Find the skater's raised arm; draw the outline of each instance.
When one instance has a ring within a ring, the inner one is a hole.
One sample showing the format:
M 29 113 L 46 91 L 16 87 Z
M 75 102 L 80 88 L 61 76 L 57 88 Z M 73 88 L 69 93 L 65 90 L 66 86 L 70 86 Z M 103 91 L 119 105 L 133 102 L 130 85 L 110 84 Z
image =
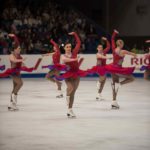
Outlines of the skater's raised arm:
M 76 32 L 72 32 L 70 33 L 69 34 L 69 35 L 73 35 L 74 36 L 76 41 L 76 45 L 72 52 L 72 55 L 74 58 L 78 56 L 77 55 L 79 51 L 81 44 L 80 38 L 79 37 Z
M 16 48 L 17 47 L 21 44 L 20 43 L 17 36 L 14 34 L 8 34 L 8 36 L 14 40 Z
M 103 51 L 104 55 L 105 54 L 110 50 L 110 42 L 106 39 L 108 38 L 102 37 L 102 41 L 103 39 L 106 43 L 106 47 Z
M 116 47 L 115 40 L 116 36 L 120 33 L 116 30 L 114 30 L 111 38 L 112 49 L 114 53 Z

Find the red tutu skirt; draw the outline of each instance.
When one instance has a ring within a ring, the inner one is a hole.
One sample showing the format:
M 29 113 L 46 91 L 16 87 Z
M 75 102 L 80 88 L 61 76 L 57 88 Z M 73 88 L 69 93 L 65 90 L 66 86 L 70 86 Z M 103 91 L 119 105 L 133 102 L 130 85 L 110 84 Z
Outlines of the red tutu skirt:
M 30 68 L 28 68 L 24 66 L 20 68 L 9 68 L 5 71 L 6 72 L 0 73 L 0 77 L 7 77 L 11 75 L 20 75 L 21 70 L 22 71 L 31 72 L 36 69 L 32 68 L 34 67 Z
M 35 64 L 34 67 L 29 68 L 25 66 L 23 66 L 19 68 L 9 68 L 5 71 L 2 73 L 0 73 L 0 77 L 7 77 L 11 75 L 20 75 L 20 72 L 23 71 L 27 72 L 31 72 L 35 70 L 37 70 L 38 67 L 42 59 L 40 57 Z
M 88 75 L 88 72 L 83 70 L 78 69 L 80 70 L 74 71 L 70 70 L 59 76 L 56 76 L 54 77 L 58 80 L 63 80 L 69 78 L 74 78 L 75 79 L 79 77 L 84 77 Z
M 116 74 L 120 74 L 129 75 L 133 73 L 135 69 L 135 67 L 128 67 L 116 66 L 112 64 L 109 64 L 105 66 L 105 68 L 107 71 L 107 72 Z
M 107 69 L 106 71 L 105 66 L 93 66 L 92 68 L 87 70 L 88 74 L 97 74 L 101 76 L 103 76 L 107 73 Z

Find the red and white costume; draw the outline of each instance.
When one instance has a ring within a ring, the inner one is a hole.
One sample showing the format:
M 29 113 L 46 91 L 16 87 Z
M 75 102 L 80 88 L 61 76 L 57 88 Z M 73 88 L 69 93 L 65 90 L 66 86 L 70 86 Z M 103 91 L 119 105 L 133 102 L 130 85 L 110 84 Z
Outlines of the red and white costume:
M 58 77 L 56 78 L 62 80 L 64 79 L 71 78 L 85 77 L 88 73 L 87 71 L 81 70 L 79 68 L 81 63 L 83 59 L 81 59 L 81 61 L 80 59 L 78 63 L 78 61 L 74 61 L 65 63 L 65 64 L 67 67 L 67 71 L 62 75 Z M 66 56 L 68 55 L 64 54 L 64 57 L 69 58 L 77 58 L 77 55 L 79 51 L 81 44 L 81 42 L 77 34 L 75 32 L 74 36 L 76 41 L 76 45 L 72 52 L 72 55 L 70 56 Z
M 105 68 L 106 64 L 106 60 L 108 59 L 102 58 L 97 58 L 97 62 L 96 66 L 94 66 L 90 69 L 87 70 L 89 74 L 91 74 L 95 73 L 101 76 L 104 76 L 106 74 L 107 70 Z M 110 44 L 108 40 L 107 41 L 107 45 L 105 49 L 103 50 L 101 51 L 103 52 L 97 52 L 100 54 L 104 56 L 106 56 L 106 55 L 110 49 Z
M 113 62 L 113 63 L 106 66 L 107 71 L 115 74 L 120 74 L 129 75 L 133 73 L 135 68 L 136 67 L 122 67 L 123 61 L 124 61 L 124 57 L 120 56 L 120 51 L 122 50 L 118 51 L 116 49 L 115 38 L 117 34 L 116 32 L 113 32 L 112 39 L 111 38 L 112 46 Z

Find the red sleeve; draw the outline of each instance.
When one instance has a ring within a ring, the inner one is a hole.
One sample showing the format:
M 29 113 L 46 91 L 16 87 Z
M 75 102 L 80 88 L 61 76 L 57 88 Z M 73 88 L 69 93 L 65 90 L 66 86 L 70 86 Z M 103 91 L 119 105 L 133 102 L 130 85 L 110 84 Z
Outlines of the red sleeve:
M 18 47 L 20 44 L 20 43 L 17 36 L 15 34 L 12 38 L 14 41 L 16 46 Z
M 60 54 L 60 50 L 58 45 L 59 44 L 55 43 L 51 38 L 50 42 L 56 49 L 58 54 L 59 52 Z
M 115 40 L 115 36 L 116 38 L 117 33 L 114 31 L 112 35 L 111 41 L 112 47 L 113 52 L 114 51 L 116 47 Z
M 34 71 L 35 69 L 36 71 L 39 66 L 42 60 L 42 58 L 39 58 L 36 63 L 34 67 Z
M 106 43 L 107 45 L 105 49 L 103 51 L 105 55 L 110 49 L 110 43 L 107 39 Z
M 73 53 L 72 53 L 74 58 L 78 56 L 77 55 L 79 51 L 81 44 L 81 42 L 79 37 L 76 32 L 75 34 L 74 32 L 74 36 L 76 41 L 76 45 L 74 49 L 73 48 Z

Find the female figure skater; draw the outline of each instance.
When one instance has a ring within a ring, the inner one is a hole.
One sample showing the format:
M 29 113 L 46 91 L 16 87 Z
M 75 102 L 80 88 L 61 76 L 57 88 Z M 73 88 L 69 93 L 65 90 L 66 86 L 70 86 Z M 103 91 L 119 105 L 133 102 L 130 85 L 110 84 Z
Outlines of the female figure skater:
M 63 96 L 62 90 L 61 89 L 62 83 L 58 80 L 56 78 L 52 78 L 55 76 L 59 76 L 60 74 L 60 70 L 64 70 L 65 68 L 65 66 L 60 64 L 60 57 L 61 55 L 59 47 L 53 40 L 50 40 L 50 41 L 53 46 L 53 51 L 55 52 L 44 54 L 42 55 L 45 56 L 50 56 L 51 54 L 52 58 L 52 64 L 47 66 L 42 66 L 42 68 L 48 68 L 51 70 L 46 74 L 46 78 L 52 82 L 56 83 L 58 91 L 59 94 L 55 97 L 58 98 L 62 98 Z
M 91 71 L 88 72 L 91 73 L 93 72 L 98 74 L 99 76 L 99 81 L 97 83 L 98 93 L 96 99 L 99 100 L 103 100 L 103 98 L 101 94 L 104 86 L 105 85 L 106 77 L 106 72 L 105 67 L 106 63 L 106 59 L 110 59 L 112 58 L 108 58 L 106 55 L 106 54 L 110 49 L 110 44 L 108 40 L 106 39 L 108 38 L 102 37 L 103 38 L 101 39 L 105 41 L 107 46 L 105 47 L 107 48 L 103 49 L 103 45 L 102 44 L 98 44 L 97 48 L 97 52 L 98 51 L 96 55 L 97 61 L 97 65 L 93 67 L 92 67 Z
M 13 50 L 11 54 L 9 55 L 10 65 L 11 63 L 11 68 L 9 68 L 4 72 L 0 74 L 0 77 L 4 77 L 11 76 L 11 77 L 13 81 L 13 89 L 11 94 L 10 103 L 8 107 L 8 110 L 18 110 L 17 103 L 17 95 L 19 91 L 23 84 L 23 82 L 21 78 L 20 71 L 24 71 L 31 72 L 34 70 L 36 70 L 41 60 L 41 59 L 38 60 L 35 66 L 36 67 L 28 68 L 25 66 L 23 66 L 23 62 L 24 62 L 26 58 L 22 58 L 21 54 L 20 56 L 21 47 L 20 49 L 18 38 L 13 34 L 9 34 L 9 37 L 13 38 L 15 42 L 14 42 L 13 46 Z
M 112 86 L 113 100 L 111 106 L 115 109 L 119 109 L 119 106 L 116 99 L 118 90 L 120 85 L 126 84 L 131 82 L 135 79 L 134 78 L 132 74 L 135 68 L 136 67 L 122 67 L 122 66 L 124 59 L 125 55 L 130 55 L 134 57 L 136 57 L 136 54 L 123 49 L 124 44 L 123 40 L 119 39 L 116 41 L 116 45 L 115 42 L 115 38 L 117 34 L 119 34 L 120 33 L 116 30 L 114 30 L 111 41 L 112 43 L 113 59 L 113 63 L 109 65 L 106 66 L 108 70 L 108 71 L 112 73 Z M 125 78 L 123 81 L 119 82 L 120 77 Z
M 11 94 L 10 105 L 8 107 L 9 110 L 18 110 L 17 103 L 17 96 L 19 91 L 23 84 L 23 82 L 21 78 L 20 71 L 18 71 L 14 72 L 12 75 L 11 73 L 11 77 L 13 81 L 13 89 Z M 9 58 L 11 64 L 11 68 L 16 69 L 17 69 L 21 68 L 22 64 L 26 59 L 27 58 L 22 58 L 20 54 L 21 49 L 19 45 L 19 42 L 17 38 L 14 34 L 9 34 L 9 36 L 13 38 L 15 42 L 13 46 L 13 50 L 9 57 Z
M 66 64 L 68 69 L 63 75 L 59 76 L 59 79 L 65 79 L 65 82 L 67 86 L 66 93 L 66 97 L 68 109 L 67 116 L 72 118 L 76 117 L 72 109 L 73 106 L 75 93 L 78 87 L 80 81 L 80 77 L 86 76 L 88 72 L 80 70 L 79 67 L 83 59 L 81 58 L 78 63 L 78 59 L 77 55 L 79 51 L 81 44 L 81 42 L 78 36 L 75 32 L 72 32 L 68 34 L 74 36 L 76 41 L 76 45 L 74 49 L 72 50 L 72 47 L 71 43 L 66 43 L 64 46 L 65 53 L 66 54 L 62 55 L 62 61 Z M 71 49 L 72 51 L 71 53 Z
M 145 59 L 149 60 L 148 61 L 148 65 L 147 66 L 143 66 L 139 69 L 142 71 L 144 71 L 145 69 L 144 75 L 144 79 L 150 81 L 150 46 L 148 47 L 149 51 L 145 56 Z M 144 42 L 149 43 L 150 43 L 150 40 L 148 40 Z

